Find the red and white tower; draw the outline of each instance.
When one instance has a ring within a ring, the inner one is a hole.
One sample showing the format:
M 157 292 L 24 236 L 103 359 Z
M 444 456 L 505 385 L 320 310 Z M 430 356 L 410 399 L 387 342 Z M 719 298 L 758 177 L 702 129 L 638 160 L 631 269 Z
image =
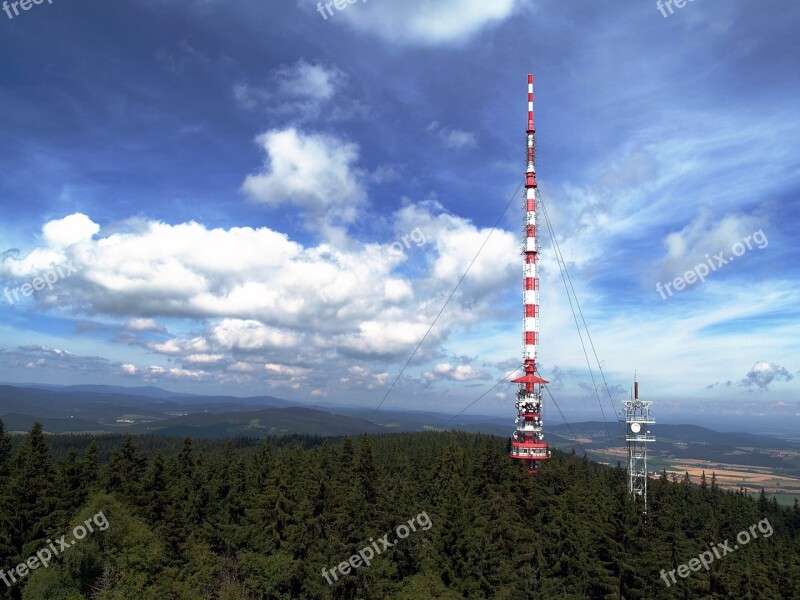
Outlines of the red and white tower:
M 536 363 L 539 340 L 539 300 L 538 251 L 536 235 L 536 213 L 539 196 L 535 168 L 536 156 L 533 102 L 533 74 L 528 74 L 528 111 L 525 195 L 525 239 L 522 253 L 524 257 L 524 289 L 523 293 L 524 315 L 523 323 L 524 339 L 523 364 L 525 375 L 511 381 L 519 385 L 516 403 L 517 412 L 516 429 L 512 437 L 510 456 L 515 459 L 523 460 L 529 472 L 534 473 L 538 471 L 540 461 L 550 458 L 550 453 L 542 432 L 542 385 L 549 382 L 536 375 Z

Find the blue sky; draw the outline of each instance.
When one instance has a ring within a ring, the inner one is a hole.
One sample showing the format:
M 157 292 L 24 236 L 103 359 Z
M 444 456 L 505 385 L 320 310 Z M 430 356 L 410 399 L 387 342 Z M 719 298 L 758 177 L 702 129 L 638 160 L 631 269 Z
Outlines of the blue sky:
M 694 0 L 665 18 L 653 2 L 469 0 L 355 2 L 322 18 L 315 3 L 236 0 L 129 0 L 119 3 L 52 0 L 10 18 L 0 11 L 0 207 L 0 280 L 0 381 L 156 385 L 180 391 L 272 396 L 375 407 L 414 349 L 523 178 L 527 72 L 535 72 L 538 164 L 540 187 L 614 398 L 627 397 L 634 369 L 661 413 L 800 418 L 797 212 L 800 67 L 796 37 L 800 7 L 795 2 Z M 458 411 L 503 376 L 521 355 L 521 203 L 514 202 L 465 281 L 384 406 Z M 550 242 L 543 235 L 540 368 L 568 415 L 595 416 L 600 413 Z M 656 290 L 722 252 L 730 259 L 738 242 L 751 247 L 680 292 Z M 511 384 L 494 389 L 472 412 L 513 414 Z M 47 272 L 54 282 L 28 297 L 20 290 Z

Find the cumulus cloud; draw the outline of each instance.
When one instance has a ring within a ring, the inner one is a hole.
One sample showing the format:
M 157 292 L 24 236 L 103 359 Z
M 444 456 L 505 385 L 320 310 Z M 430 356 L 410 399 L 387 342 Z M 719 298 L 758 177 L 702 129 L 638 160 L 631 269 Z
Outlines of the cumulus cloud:
M 296 346 L 298 342 L 297 338 L 291 331 L 282 331 L 276 328 L 269 327 L 257 321 L 249 320 L 226 319 L 212 328 L 211 337 L 221 347 L 227 350 L 253 351 L 268 348 L 291 348 Z
M 477 228 L 470 221 L 445 212 L 437 202 L 424 202 L 417 204 L 409 204 L 398 211 L 396 228 L 400 231 L 409 231 L 416 227 L 423 231 L 428 241 L 426 247 L 433 245 L 435 250 L 429 263 L 430 275 L 427 284 L 433 289 L 442 290 L 451 289 L 470 265 L 478 248 L 488 239 L 478 259 L 472 266 L 462 288 L 468 291 L 482 296 L 508 284 L 519 274 L 520 267 L 518 235 L 498 228 L 490 236 L 491 228 Z
M 89 240 L 100 231 L 100 226 L 92 221 L 85 214 L 76 213 L 66 217 L 48 222 L 43 228 L 42 234 L 46 244 L 53 248 L 64 248 L 82 242 Z
M 147 347 L 159 353 L 169 355 L 180 355 L 189 352 L 207 352 L 209 349 L 209 345 L 206 339 L 202 337 L 198 337 L 190 340 L 174 339 L 161 343 L 149 343 Z
M 779 381 L 790 381 L 794 378 L 787 369 L 776 364 L 764 361 L 758 361 L 739 383 L 739 385 L 744 387 L 766 391 L 772 383 Z
M 346 223 L 354 221 L 358 210 L 367 201 L 363 181 L 365 176 L 356 166 L 359 156 L 359 145 L 329 135 L 321 134 L 307 134 L 293 128 L 266 131 L 255 139 L 266 153 L 266 161 L 262 171 L 248 176 L 242 186 L 243 192 L 254 202 L 274 207 L 287 203 L 319 218 L 335 215 L 338 220 Z
M 102 373 L 108 371 L 110 362 L 106 359 L 94 356 L 81 356 L 68 351 L 39 345 L 24 345 L 16 348 L 0 349 L 0 365 L 5 369 L 17 369 L 22 368 L 29 369 L 46 368 L 51 369 Z
M 185 357 L 184 360 L 186 363 L 203 364 L 216 364 L 221 362 L 225 360 L 225 356 L 221 354 L 192 354 Z
M 29 280 L 50 270 L 56 279 L 70 276 L 83 267 L 84 263 L 91 262 L 94 257 L 83 250 L 92 243 L 94 237 L 100 230 L 100 226 L 92 221 L 85 215 L 77 213 L 58 219 L 54 219 L 43 225 L 41 237 L 44 245 L 36 248 L 24 256 L 19 249 L 10 249 L 0 252 L 0 276 Z
M 0 348 L 0 367 L 7 369 L 22 369 L 33 372 L 44 371 L 63 371 L 91 373 L 96 376 L 120 375 L 129 378 L 133 377 L 143 382 L 156 382 L 166 380 L 199 380 L 209 376 L 205 371 L 153 365 L 141 369 L 130 363 L 121 364 L 101 357 L 75 354 L 67 351 L 45 346 L 28 345 L 15 348 Z M 37 378 L 36 374 L 31 374 L 30 378 Z
M 385 239 L 396 240 L 418 228 L 425 233 L 425 243 L 399 252 L 388 252 L 389 243 L 360 243 L 352 240 L 338 248 L 324 242 L 306 247 L 269 228 L 210 229 L 195 222 L 172 224 L 142 219 L 113 224 L 105 234 L 66 248 L 42 246 L 25 255 L 7 255 L 0 265 L 27 278 L 31 270 L 29 256 L 52 254 L 54 262 L 69 260 L 87 251 L 96 257 L 79 272 L 27 300 L 41 310 L 66 311 L 79 317 L 120 319 L 125 337 L 113 341 L 157 356 L 161 360 L 127 360 L 113 368 L 114 374 L 151 381 L 155 378 L 212 378 L 216 381 L 260 381 L 271 387 L 316 388 L 335 385 L 343 389 L 376 390 L 389 380 L 384 361 L 404 359 L 420 342 L 438 311 L 489 232 L 446 212 L 433 202 L 409 203 L 386 218 L 392 230 Z M 434 360 L 441 355 L 440 345 L 456 330 L 493 317 L 499 293 L 519 276 L 516 235 L 497 230 L 418 354 L 419 361 Z M 453 367 L 452 374 L 438 374 L 455 381 L 468 381 L 483 375 L 468 366 Z M 146 340 L 134 335 L 141 332 L 167 333 L 160 320 L 171 318 L 169 335 Z
M 433 2 L 427 0 L 408 0 L 401 3 L 377 2 L 351 8 L 336 15 L 358 31 L 379 37 L 385 41 L 400 44 L 438 45 L 462 42 L 472 37 L 485 28 L 503 22 L 526 2 L 522 0 L 439 0 Z

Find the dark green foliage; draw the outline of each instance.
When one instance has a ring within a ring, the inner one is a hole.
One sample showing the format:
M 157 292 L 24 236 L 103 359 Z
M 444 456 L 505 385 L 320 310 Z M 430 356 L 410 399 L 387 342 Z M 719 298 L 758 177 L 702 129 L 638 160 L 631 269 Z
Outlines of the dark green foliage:
M 715 477 L 670 482 L 666 476 L 650 481 L 651 506 L 647 520 L 625 491 L 625 471 L 556 452 L 537 476 L 531 476 L 506 456 L 506 439 L 463 433 L 430 433 L 326 440 L 296 436 L 263 440 L 198 440 L 154 437 L 84 436 L 44 437 L 37 426 L 11 448 L 0 424 L 0 568 L 10 569 L 54 539 L 103 510 L 111 527 L 88 535 L 48 569 L 39 569 L 9 591 L 0 581 L 0 598 L 81 600 L 242 599 L 499 599 L 655 599 L 732 598 L 797 599 L 800 595 L 800 506 L 785 510 L 768 500 L 719 490 Z M 767 517 L 775 535 L 758 539 L 667 588 L 659 575 L 695 558 L 713 542 L 735 541 L 736 534 Z M 433 526 L 415 531 L 363 567 L 329 585 L 321 575 L 385 534 L 393 541 L 398 527 L 425 512 Z

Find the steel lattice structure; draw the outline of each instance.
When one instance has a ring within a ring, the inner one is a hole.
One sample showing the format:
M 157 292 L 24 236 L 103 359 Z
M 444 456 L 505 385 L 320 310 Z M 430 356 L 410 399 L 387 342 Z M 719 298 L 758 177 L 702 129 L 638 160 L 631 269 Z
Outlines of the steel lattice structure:
M 639 400 L 639 382 L 634 382 L 634 398 L 623 402 L 623 417 L 625 425 L 628 459 L 628 485 L 629 491 L 633 496 L 642 498 L 644 512 L 647 513 L 647 487 L 648 481 L 647 458 L 647 444 L 655 441 L 655 437 L 650 436 L 649 425 L 656 422 L 651 415 L 651 406 L 652 402 Z

